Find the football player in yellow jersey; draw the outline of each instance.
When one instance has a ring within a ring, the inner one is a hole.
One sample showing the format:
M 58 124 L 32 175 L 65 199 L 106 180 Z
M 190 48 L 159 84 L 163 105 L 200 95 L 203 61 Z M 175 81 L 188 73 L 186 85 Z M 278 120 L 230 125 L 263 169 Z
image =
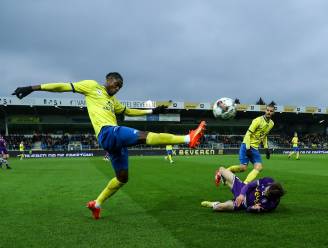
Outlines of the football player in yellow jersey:
M 134 109 L 130 109 L 123 105 L 116 99 L 115 94 L 123 87 L 123 78 L 119 73 L 115 72 L 107 73 L 105 82 L 103 86 L 92 80 L 85 80 L 77 82 L 43 83 L 45 84 L 17 88 L 13 94 L 21 99 L 34 91 L 67 92 L 76 92 L 84 95 L 89 115 L 99 143 L 104 150 L 108 152 L 116 177 L 110 180 L 108 184 L 105 188 L 95 200 L 88 202 L 87 206 L 92 212 L 93 217 L 96 219 L 100 218 L 101 205 L 128 181 L 128 152 L 127 147 L 139 144 L 155 145 L 178 144 L 189 144 L 189 148 L 194 148 L 199 144 L 205 129 L 206 124 L 203 120 L 196 129 L 191 131 L 188 135 L 176 135 L 165 133 L 157 133 L 141 131 L 131 128 L 117 125 L 116 114 L 122 114 L 130 116 L 137 116 L 149 114 L 159 114 L 165 111 L 166 106 L 159 106 L 153 109 L 146 110 Z
M 21 141 L 19 147 L 20 154 L 19 155 L 21 161 L 25 156 L 24 154 L 25 148 L 24 143 L 25 142 Z
M 173 160 L 172 157 L 172 152 L 173 154 L 172 149 L 173 151 L 172 145 L 166 145 L 166 148 L 167 156 L 165 156 L 166 161 L 168 159 L 171 164 L 175 162 Z
M 296 154 L 296 159 L 299 160 L 299 148 L 298 144 L 299 144 L 297 132 L 296 133 L 295 131 L 294 136 L 291 141 L 293 149 L 293 151 L 289 153 L 288 158 L 288 159 L 294 154 Z
M 272 117 L 275 113 L 275 109 L 274 105 L 267 105 L 266 107 L 265 114 L 261 116 L 254 119 L 253 120 L 246 133 L 240 148 L 239 155 L 240 165 L 233 165 L 227 169 L 234 173 L 246 171 L 249 162 L 253 163 L 254 167 L 252 171 L 248 175 L 243 183 L 248 183 L 254 180 L 262 169 L 263 167 L 262 163 L 262 159 L 259 150 L 259 146 L 262 142 L 263 147 L 266 152 L 266 158 L 269 159 L 270 157 L 270 152 L 268 148 L 268 143 L 267 136 L 270 131 L 274 126 L 274 122 L 272 121 Z

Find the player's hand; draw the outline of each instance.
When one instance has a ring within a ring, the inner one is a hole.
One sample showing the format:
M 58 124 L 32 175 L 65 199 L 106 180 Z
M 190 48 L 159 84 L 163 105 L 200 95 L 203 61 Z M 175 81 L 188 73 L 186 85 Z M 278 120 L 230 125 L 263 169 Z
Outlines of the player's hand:
M 250 158 L 252 155 L 252 153 L 251 149 L 247 149 L 246 152 L 246 156 Z
M 245 196 L 241 194 L 235 199 L 235 203 L 238 208 L 243 202 L 245 198 Z
M 256 204 L 247 208 L 247 212 L 256 213 L 263 211 L 264 209 L 260 204 Z
M 32 86 L 28 86 L 26 87 L 20 87 L 16 88 L 16 89 L 12 94 L 12 95 L 16 95 L 19 99 L 21 99 L 28 95 L 32 92 L 33 92 Z
M 270 159 L 270 150 L 267 148 L 265 151 L 266 155 L 266 159 Z
M 163 105 L 159 105 L 161 106 L 158 106 L 152 110 L 153 112 L 151 113 L 155 114 L 158 114 L 165 113 L 167 108 L 169 107 L 164 105 Z

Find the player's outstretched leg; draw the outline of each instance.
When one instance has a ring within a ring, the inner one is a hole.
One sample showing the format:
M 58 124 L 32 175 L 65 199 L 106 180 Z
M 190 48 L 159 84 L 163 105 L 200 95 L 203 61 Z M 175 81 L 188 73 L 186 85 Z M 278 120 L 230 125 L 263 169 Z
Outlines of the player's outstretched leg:
M 206 201 L 202 201 L 201 204 L 202 207 L 210 208 L 214 208 L 213 207 L 214 204 L 218 204 L 221 202 L 215 201 L 217 202 Z
M 154 145 L 175 144 L 188 144 L 190 148 L 195 148 L 200 144 L 200 140 L 203 136 L 206 128 L 206 123 L 205 121 L 201 121 L 201 122 L 196 129 L 190 131 L 188 135 L 175 135 L 167 133 L 158 133 L 148 132 L 146 135 L 145 143 L 148 145 Z M 142 137 L 145 133 L 140 131 L 141 135 L 140 139 L 142 140 Z
M 211 208 L 214 210 L 212 211 L 232 211 L 234 210 L 234 206 L 233 201 L 229 200 L 227 201 L 222 203 L 218 201 L 213 202 L 207 201 L 200 202 L 202 207 Z
M 228 200 L 228 201 L 222 203 L 220 202 L 214 202 L 212 206 L 213 210 L 216 211 L 233 211 L 234 209 L 234 204 L 232 200 Z

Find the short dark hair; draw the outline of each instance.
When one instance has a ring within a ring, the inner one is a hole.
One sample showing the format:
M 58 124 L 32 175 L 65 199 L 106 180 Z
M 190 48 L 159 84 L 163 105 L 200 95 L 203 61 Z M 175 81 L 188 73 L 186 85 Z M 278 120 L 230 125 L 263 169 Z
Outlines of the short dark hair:
M 281 184 L 277 182 L 275 182 L 269 186 L 267 194 L 267 197 L 271 199 L 279 199 L 286 193 Z
M 268 104 L 267 103 L 266 107 L 270 107 L 274 109 L 275 109 L 275 105 L 272 103 Z
M 117 72 L 111 72 L 106 75 L 106 79 L 113 78 L 119 80 L 123 83 L 123 77 Z

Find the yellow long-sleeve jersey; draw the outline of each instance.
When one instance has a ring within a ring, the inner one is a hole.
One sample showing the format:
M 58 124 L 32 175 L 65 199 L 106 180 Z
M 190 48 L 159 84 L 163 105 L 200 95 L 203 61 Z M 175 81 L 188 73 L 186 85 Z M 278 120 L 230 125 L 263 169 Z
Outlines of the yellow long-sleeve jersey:
M 135 116 L 144 115 L 151 113 L 151 110 L 128 109 L 114 96 L 110 96 L 107 92 L 105 87 L 99 84 L 93 80 L 85 80 L 77 82 L 71 82 L 51 83 L 41 84 L 41 90 L 56 92 L 66 92 L 71 91 L 82 94 L 86 97 L 85 98 L 89 116 L 91 121 L 97 137 L 102 127 L 107 125 L 112 126 L 117 126 L 116 114 L 123 114 L 131 116 Z
M 268 148 L 268 143 L 267 136 L 270 131 L 273 127 L 274 126 L 274 122 L 270 119 L 271 120 L 267 120 L 264 116 L 261 116 L 254 119 L 253 120 L 246 133 L 242 142 L 246 144 L 246 149 L 250 149 L 250 147 L 257 149 L 261 143 L 263 144 L 264 148 Z

